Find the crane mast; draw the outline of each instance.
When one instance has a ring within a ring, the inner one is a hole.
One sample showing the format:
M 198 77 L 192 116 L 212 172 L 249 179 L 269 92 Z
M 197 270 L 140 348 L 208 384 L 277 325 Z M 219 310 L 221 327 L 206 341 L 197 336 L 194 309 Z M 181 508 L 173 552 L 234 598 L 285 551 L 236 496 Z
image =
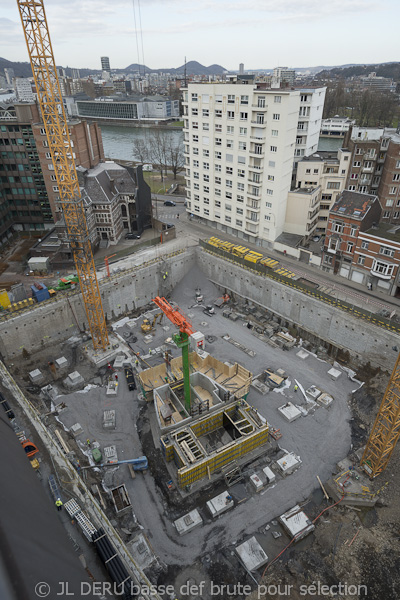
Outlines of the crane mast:
M 60 202 L 64 216 L 68 239 L 74 259 L 94 348 L 104 350 L 109 343 L 107 330 L 95 268 L 83 202 L 81 197 L 68 126 L 63 104 L 44 6 L 43 0 L 17 0 L 19 10 L 30 59 L 48 144 L 59 192 Z
M 361 460 L 361 465 L 368 474 L 371 480 L 382 473 L 386 468 L 400 435 L 400 354 L 399 354 L 375 421 Z

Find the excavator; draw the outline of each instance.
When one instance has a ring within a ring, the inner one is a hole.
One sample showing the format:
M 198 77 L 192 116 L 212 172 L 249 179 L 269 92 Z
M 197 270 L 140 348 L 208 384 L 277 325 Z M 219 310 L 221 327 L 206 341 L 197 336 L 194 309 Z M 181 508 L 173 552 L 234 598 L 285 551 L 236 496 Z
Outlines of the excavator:
M 159 318 L 159 323 L 161 323 L 164 313 L 162 312 L 158 312 L 154 317 L 151 323 L 150 320 L 146 318 L 143 321 L 141 325 L 141 331 L 146 334 L 151 332 L 154 328 L 156 324 L 157 319 Z

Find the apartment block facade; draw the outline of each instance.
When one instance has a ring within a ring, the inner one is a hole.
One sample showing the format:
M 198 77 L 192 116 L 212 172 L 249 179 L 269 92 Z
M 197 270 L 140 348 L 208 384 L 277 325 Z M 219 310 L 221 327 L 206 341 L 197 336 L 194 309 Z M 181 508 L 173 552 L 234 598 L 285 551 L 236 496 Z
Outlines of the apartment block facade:
M 329 214 L 331 208 L 345 187 L 351 154 L 347 149 L 339 149 L 336 153 L 325 151 L 321 151 L 303 159 L 297 163 L 295 188 L 289 192 L 287 205 L 285 225 L 285 232 L 303 236 L 305 242 L 312 236 L 316 234 L 324 234 L 326 231 Z
M 294 161 L 317 150 L 318 136 L 325 94 L 325 87 L 310 91 L 268 88 L 261 84 L 256 85 L 251 79 L 245 82 L 239 78 L 228 83 L 192 83 L 184 92 L 184 141 L 186 169 L 187 210 L 206 223 L 216 228 L 233 234 L 244 240 L 251 241 L 267 247 L 284 231 L 287 198 L 291 183 Z
M 75 164 L 81 166 L 85 169 L 90 169 L 94 167 L 104 160 L 104 151 L 100 129 L 97 123 L 87 123 L 86 121 L 74 120 L 69 120 L 68 125 Z M 32 129 L 46 187 L 49 201 L 54 221 L 58 221 L 61 218 L 62 210 L 58 203 L 59 195 L 54 169 L 43 124 L 39 123 L 32 124 Z
M 16 103 L 10 104 L 0 103 L 0 244 L 6 242 L 14 231 L 40 231 L 51 229 L 54 225 L 53 217 L 38 149 L 33 130 L 33 123 L 39 121 L 39 113 L 36 104 L 24 104 Z

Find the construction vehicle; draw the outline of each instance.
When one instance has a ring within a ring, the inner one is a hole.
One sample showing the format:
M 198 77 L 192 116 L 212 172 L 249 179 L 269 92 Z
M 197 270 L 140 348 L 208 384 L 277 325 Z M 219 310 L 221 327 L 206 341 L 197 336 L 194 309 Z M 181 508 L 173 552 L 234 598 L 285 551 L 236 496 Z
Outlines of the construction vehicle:
M 152 300 L 163 312 L 171 322 L 175 324 L 179 329 L 179 333 L 174 335 L 173 339 L 178 348 L 182 348 L 182 367 L 184 383 L 184 392 L 185 408 L 190 415 L 191 407 L 190 371 L 189 356 L 189 336 L 193 334 L 194 330 L 188 319 L 182 314 L 180 312 L 178 307 L 174 307 L 164 298 L 158 296 Z
M 53 288 L 57 291 L 67 290 L 74 289 L 77 283 L 78 284 L 79 283 L 79 279 L 77 275 L 70 275 L 66 277 L 64 277 L 59 279 L 57 284 L 55 288 Z
M 144 319 L 141 325 L 141 331 L 146 334 L 150 332 L 154 329 L 157 320 L 159 317 L 159 323 L 161 323 L 164 314 L 165 313 L 161 312 L 155 315 L 151 323 L 148 317 Z
M 132 391 L 136 389 L 136 385 L 133 370 L 129 367 L 125 367 L 124 369 L 125 377 L 127 381 L 129 391 Z
M 195 293 L 195 300 L 197 304 L 202 303 L 204 299 L 204 295 L 201 294 L 201 290 L 200 288 L 196 288 Z
M 68 239 L 79 278 L 82 296 L 94 349 L 105 350 L 109 343 L 107 330 L 95 268 L 83 201 L 81 196 L 67 120 L 64 108 L 43 0 L 17 0 L 18 7 L 29 55 L 39 104 L 56 182 L 58 187 L 59 201 L 63 213 Z
M 214 315 L 215 314 L 215 310 L 213 306 L 209 305 L 207 305 L 203 310 L 204 313 L 210 316 Z
M 263 255 L 262 254 L 251 251 L 252 252 L 248 252 L 244 257 L 244 260 L 249 261 L 247 262 L 257 263 L 263 259 Z
M 228 302 L 229 302 L 230 298 L 230 297 L 226 292 L 223 296 L 215 300 L 214 305 L 215 305 L 220 308 L 222 306 Z

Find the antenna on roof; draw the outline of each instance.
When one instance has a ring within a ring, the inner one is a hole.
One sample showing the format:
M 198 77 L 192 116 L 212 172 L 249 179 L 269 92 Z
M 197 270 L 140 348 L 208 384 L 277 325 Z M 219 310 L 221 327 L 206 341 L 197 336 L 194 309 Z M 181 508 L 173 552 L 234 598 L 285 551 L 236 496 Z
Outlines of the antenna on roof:
M 187 79 L 186 62 L 186 57 L 185 55 L 184 64 L 184 86 L 186 89 L 187 85 Z

